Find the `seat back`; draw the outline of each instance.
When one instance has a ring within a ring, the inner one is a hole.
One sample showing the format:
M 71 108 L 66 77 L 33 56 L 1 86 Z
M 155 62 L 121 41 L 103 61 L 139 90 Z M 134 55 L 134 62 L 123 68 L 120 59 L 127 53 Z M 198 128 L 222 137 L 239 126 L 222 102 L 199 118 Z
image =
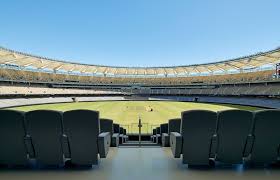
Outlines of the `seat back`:
M 171 132 L 176 132 L 180 133 L 181 119 L 179 118 L 175 118 L 177 119 L 170 119 L 168 123 L 168 134 L 170 135 Z
M 100 122 L 100 129 L 101 133 L 104 132 L 110 132 L 111 136 L 112 136 L 114 132 L 113 125 L 113 120 L 109 119 L 102 119 L 101 117 Z
M 211 140 L 215 132 L 216 126 L 217 117 L 217 113 L 212 111 L 204 110 L 192 110 L 183 112 L 182 113 L 181 133 L 183 138 L 183 146 L 182 150 L 183 158 L 183 163 L 191 165 L 209 165 L 209 156 L 211 145 Z
M 114 130 L 114 133 L 120 133 L 120 125 L 119 124 L 115 124 L 114 122 L 113 126 Z
M 160 127 L 160 132 L 162 136 L 162 133 L 168 133 L 168 123 L 163 123 L 165 124 L 161 124 Z
M 120 127 L 120 134 L 124 134 L 124 130 L 123 127 Z
M 156 134 L 161 134 L 160 127 L 157 127 L 156 130 Z
M 249 111 L 233 109 L 234 110 L 230 110 L 220 111 L 218 114 L 217 137 L 218 139 L 217 160 L 225 163 L 236 164 L 243 162 L 243 156 L 248 136 L 249 136 L 252 125 L 253 119 L 253 113 Z
M 268 164 L 277 161 L 277 157 L 279 156 L 280 134 L 280 111 L 278 110 L 263 110 L 255 113 L 254 120 L 253 134 L 255 138 L 251 154 L 251 159 L 252 163 L 261 164 Z
M 63 120 L 65 131 L 66 136 L 68 137 L 71 155 L 71 163 L 79 165 L 87 165 L 98 164 L 98 136 L 100 133 L 100 129 L 99 112 L 95 111 L 87 110 L 70 110 L 72 111 L 67 111 L 63 113 Z
M 5 165 L 26 165 L 28 161 L 27 160 L 27 150 L 24 142 L 24 138 L 26 137 L 25 125 L 24 120 L 24 112 L 12 110 L 0 110 L 0 164 Z
M 157 131 L 156 129 L 153 129 L 153 135 L 156 135 Z
M 27 130 L 31 137 L 35 152 L 35 157 L 39 163 L 46 165 L 60 165 L 64 163 L 62 144 L 63 131 L 62 116 L 62 112 L 50 110 L 33 110 L 35 111 L 30 111 L 25 114 L 26 121 L 27 125 Z

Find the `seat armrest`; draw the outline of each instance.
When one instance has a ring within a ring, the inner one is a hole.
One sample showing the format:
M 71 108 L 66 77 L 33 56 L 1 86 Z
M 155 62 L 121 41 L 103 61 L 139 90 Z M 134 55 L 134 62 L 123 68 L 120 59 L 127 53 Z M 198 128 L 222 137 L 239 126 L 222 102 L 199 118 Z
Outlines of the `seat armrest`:
M 111 146 L 114 147 L 118 147 L 119 145 L 119 133 L 115 133 L 112 135 Z
M 211 144 L 210 149 L 209 153 L 210 151 L 209 157 L 215 159 L 218 146 L 218 135 L 216 134 L 214 134 L 211 139 Z
M 244 149 L 243 156 L 244 158 L 245 156 L 245 158 L 249 156 L 252 150 L 253 145 L 254 141 L 254 139 L 255 137 L 251 134 L 247 136 L 246 144 Z
M 127 142 L 128 141 L 128 137 L 129 136 L 125 135 L 124 135 L 123 139 L 124 137 L 124 142 Z
M 98 151 L 101 159 L 102 158 L 106 158 L 107 155 L 109 151 L 109 149 L 111 142 L 110 132 L 104 132 L 100 134 L 99 133 L 98 140 Z
M 182 150 L 183 140 L 183 138 L 181 134 L 177 132 L 171 132 L 170 135 L 170 144 L 171 148 L 174 158 L 180 158 Z
M 71 157 L 70 152 L 70 150 L 68 138 L 64 133 L 62 136 L 62 141 L 61 141 L 62 143 L 62 147 L 65 159 L 66 158 L 70 158 Z
M 162 146 L 165 147 L 169 147 L 169 135 L 166 133 L 162 133 Z
M 35 158 L 35 153 L 34 148 L 32 142 L 31 136 L 30 135 L 26 135 L 24 138 L 25 145 L 27 153 L 28 153 L 30 159 L 31 157 L 31 159 L 34 158 Z

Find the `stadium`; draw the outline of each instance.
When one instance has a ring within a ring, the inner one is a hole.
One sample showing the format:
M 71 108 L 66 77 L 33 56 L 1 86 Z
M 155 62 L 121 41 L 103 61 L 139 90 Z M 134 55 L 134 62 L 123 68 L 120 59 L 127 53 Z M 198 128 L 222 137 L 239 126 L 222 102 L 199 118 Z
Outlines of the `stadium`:
M 111 67 L 73 63 L 36 56 L 1 48 L 0 52 L 1 72 L 1 108 L 24 106 L 15 109 L 23 110 L 48 109 L 56 109 L 67 110 L 83 108 L 101 111 L 101 117 L 113 119 L 117 123 L 127 128 L 128 133 L 138 133 L 138 116 L 143 115 L 142 120 L 144 124 L 143 131 L 147 134 L 152 133 L 153 128 L 173 118 L 179 118 L 181 111 L 201 107 L 210 110 L 222 110 L 230 108 L 251 109 L 260 109 L 249 106 L 268 108 L 280 108 L 279 96 L 280 92 L 279 70 L 280 54 L 280 49 L 220 62 L 196 65 L 167 67 L 148 67 L 144 68 L 134 67 Z M 195 104 L 203 102 L 207 103 L 226 104 L 221 106 L 208 104 Z M 172 112 L 166 113 L 164 109 L 174 108 Z M 44 103 L 49 105 L 29 106 Z M 107 112 L 113 107 L 115 112 Z M 50 103 L 61 103 L 55 106 Z M 193 103 L 180 103 L 178 102 L 195 102 Z
M 248 180 L 265 179 L 280 179 L 280 147 L 280 47 L 264 51 L 226 59 L 181 65 L 160 66 L 100 65 L 96 63 L 84 63 L 79 60 L 49 57 L 29 51 L 14 50 L 8 46 L 2 45 L 0 51 L 0 179 L 40 179 L 44 180 L 97 179 L 140 179 L 218 179 L 244 179 Z M 200 54 L 205 53 L 202 48 Z

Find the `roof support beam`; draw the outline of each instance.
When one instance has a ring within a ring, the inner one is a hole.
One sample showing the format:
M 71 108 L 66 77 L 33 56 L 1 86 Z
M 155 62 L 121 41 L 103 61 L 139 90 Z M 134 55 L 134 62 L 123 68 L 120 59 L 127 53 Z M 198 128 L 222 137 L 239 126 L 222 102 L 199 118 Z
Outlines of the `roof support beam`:
M 22 66 L 26 67 L 29 66 L 33 64 L 33 62 L 31 62 Z
M 15 59 L 12 59 L 14 60 L 11 60 L 3 62 L 3 64 L 10 64 L 19 60 Z
M 240 70 L 242 68 L 235 65 L 228 63 L 224 63 L 227 65 L 235 69 Z
M 62 65 L 64 64 L 60 65 L 54 68 L 55 71 L 61 70 L 60 69 L 64 66 Z

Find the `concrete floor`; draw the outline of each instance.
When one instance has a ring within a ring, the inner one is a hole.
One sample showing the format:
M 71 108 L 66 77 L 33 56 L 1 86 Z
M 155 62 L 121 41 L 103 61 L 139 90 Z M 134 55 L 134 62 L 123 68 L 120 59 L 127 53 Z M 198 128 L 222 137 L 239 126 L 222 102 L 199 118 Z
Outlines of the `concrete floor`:
M 121 148 L 111 148 L 107 158 L 101 160 L 100 165 L 96 166 L 91 169 L 85 169 L 75 170 L 71 169 L 47 170 L 36 170 L 20 169 L 16 170 L 12 169 L 4 169 L 0 170 L 0 180 L 94 180 L 92 179 L 101 180 L 117 180 L 121 179 L 126 180 L 181 180 L 201 180 L 205 179 L 210 180 L 215 180 L 219 179 L 224 180 L 233 180 L 237 179 L 256 180 L 263 179 L 267 180 L 272 179 L 280 179 L 280 168 L 272 168 L 246 169 L 241 166 L 227 167 L 217 167 L 214 169 L 191 169 L 181 163 L 181 159 L 173 159 L 170 148 L 148 147 L 141 148 L 123 147 Z

